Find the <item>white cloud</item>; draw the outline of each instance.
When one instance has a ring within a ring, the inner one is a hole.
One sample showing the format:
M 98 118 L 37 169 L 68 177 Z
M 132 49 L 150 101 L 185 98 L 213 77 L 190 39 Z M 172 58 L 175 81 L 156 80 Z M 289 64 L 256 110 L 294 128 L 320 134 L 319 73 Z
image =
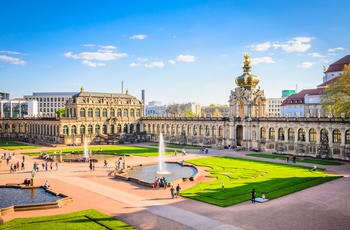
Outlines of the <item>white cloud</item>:
M 5 53 L 18 55 L 22 55 L 22 53 L 13 51 L 0 51 L 0 53 Z
M 84 44 L 83 46 L 88 47 L 92 47 L 96 45 L 92 44 Z
M 98 46 L 99 50 L 95 52 L 83 52 L 76 54 L 71 53 L 73 52 L 68 52 L 64 53 L 64 56 L 68 58 L 78 59 L 83 60 L 82 63 L 89 66 L 93 67 L 100 66 L 104 66 L 107 64 L 103 63 L 97 63 L 92 61 L 110 61 L 117 60 L 121 58 L 129 56 L 125 53 L 121 53 L 115 52 L 116 48 L 115 46 Z
M 133 39 L 135 39 L 142 40 L 148 37 L 146 36 L 148 35 L 142 34 L 137 34 L 139 35 L 134 35 L 128 38 Z
M 263 43 L 255 45 L 251 45 L 250 47 L 252 50 L 259 51 L 264 51 L 268 50 L 271 46 L 271 43 L 270 42 L 267 42 Z
M 319 53 L 315 52 L 316 53 L 308 53 L 309 56 L 317 58 L 322 58 L 326 57 L 324 56 Z
M 275 61 L 270 57 L 264 56 L 266 57 L 255 58 L 251 58 L 251 63 L 252 65 L 256 65 L 260 63 L 271 64 L 275 63 Z
M 105 66 L 105 64 L 103 63 L 99 63 L 93 62 L 86 60 L 82 60 L 82 64 L 87 65 L 91 67 L 101 66 Z
M 299 68 L 308 68 L 312 67 L 315 63 L 316 62 L 303 62 L 302 64 L 297 66 Z
M 309 37 L 296 37 L 291 40 L 286 42 L 287 43 L 278 44 L 280 43 L 273 44 L 273 46 L 275 49 L 280 48 L 288 53 L 293 52 L 304 52 L 310 48 L 311 47 L 310 42 L 313 38 Z
M 133 62 L 132 64 L 131 62 L 129 66 L 132 67 L 136 67 L 140 65 L 141 64 L 137 63 Z
M 176 59 L 177 61 L 190 62 L 194 62 L 195 60 L 195 56 L 191 55 L 179 55 Z
M 0 61 L 5 62 L 7 62 L 11 64 L 18 65 L 23 65 L 27 63 L 19 58 L 9 56 L 5 55 L 0 55 Z
M 220 57 L 228 57 L 230 55 L 226 54 L 220 54 Z
M 139 58 L 141 57 L 137 58 L 137 60 L 143 62 L 148 61 L 148 59 L 146 58 Z
M 334 52 L 338 50 L 344 50 L 344 48 L 342 47 L 336 47 L 338 48 L 334 48 L 328 49 L 328 52 Z
M 172 64 L 176 64 L 176 61 L 174 60 L 169 60 L 168 63 Z
M 149 64 L 147 64 L 143 65 L 147 68 L 153 68 L 158 67 L 156 68 L 161 68 L 165 66 L 165 65 L 162 61 L 160 62 L 153 62 Z

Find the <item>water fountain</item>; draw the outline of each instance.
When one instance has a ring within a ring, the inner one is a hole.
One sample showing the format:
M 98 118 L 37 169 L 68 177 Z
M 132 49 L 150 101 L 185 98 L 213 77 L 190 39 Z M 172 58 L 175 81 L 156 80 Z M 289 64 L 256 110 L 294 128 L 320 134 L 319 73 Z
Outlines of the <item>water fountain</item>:
M 165 162 L 164 158 L 165 152 L 165 145 L 163 135 L 164 134 L 160 133 L 159 137 L 159 141 L 158 158 L 158 169 L 157 174 L 168 174 L 171 173 L 167 171 Z
M 128 180 L 132 179 L 134 181 L 144 182 L 146 183 L 153 184 L 155 177 L 165 177 L 170 182 L 176 181 L 180 179 L 193 179 L 197 175 L 198 171 L 194 166 L 188 165 L 184 165 L 177 162 L 165 162 L 165 144 L 162 132 L 159 136 L 158 160 L 158 164 L 148 165 L 144 165 L 137 167 L 133 167 L 132 170 L 128 171 L 123 175 L 118 175 Z
M 87 145 L 86 137 L 84 137 L 84 148 L 83 157 L 86 159 L 90 158 L 89 157 L 88 144 Z

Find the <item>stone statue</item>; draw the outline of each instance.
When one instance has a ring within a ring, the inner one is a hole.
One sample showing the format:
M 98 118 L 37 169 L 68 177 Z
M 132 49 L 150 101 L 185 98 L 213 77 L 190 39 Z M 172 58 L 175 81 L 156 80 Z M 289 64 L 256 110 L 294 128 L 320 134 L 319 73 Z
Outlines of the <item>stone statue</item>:
M 323 158 L 329 159 L 332 157 L 329 154 L 330 151 L 329 146 L 329 142 L 327 134 L 322 134 L 322 137 L 321 144 L 316 157 L 318 158 L 322 158 L 323 154 L 324 155 L 326 156 Z

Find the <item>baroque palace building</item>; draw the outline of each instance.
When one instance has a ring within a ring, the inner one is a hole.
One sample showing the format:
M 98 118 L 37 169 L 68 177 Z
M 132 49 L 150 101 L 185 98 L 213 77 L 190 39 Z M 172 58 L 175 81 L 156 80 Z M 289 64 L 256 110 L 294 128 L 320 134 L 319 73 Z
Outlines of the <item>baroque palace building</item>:
M 4 138 L 13 138 L 39 141 L 54 144 L 58 143 L 72 145 L 81 145 L 84 141 L 85 137 L 89 143 L 105 143 L 119 141 L 122 134 L 132 134 L 141 132 L 139 119 L 143 116 L 144 107 L 143 102 L 128 94 L 128 90 L 125 94 L 85 92 L 82 87 L 80 92 L 72 96 L 65 104 L 66 112 L 66 116 L 55 118 L 46 117 L 40 118 L 27 117 L 0 119 L 0 135 Z
M 258 149 L 267 152 L 274 153 L 295 154 L 305 156 L 317 156 L 323 158 L 332 158 L 349 160 L 350 154 L 350 119 L 343 117 L 327 117 L 321 112 L 315 117 L 269 117 L 266 113 L 267 100 L 263 91 L 257 86 L 260 80 L 257 76 L 252 75 L 249 55 L 245 55 L 243 74 L 235 79 L 236 88 L 229 93 L 229 111 L 227 116 L 213 117 L 192 117 L 144 116 L 144 102 L 128 94 L 117 94 L 85 92 L 83 88 L 65 104 L 66 112 L 66 117 L 52 118 L 0 118 L 0 135 L 4 138 L 27 138 L 50 143 L 73 144 L 81 144 L 86 136 L 89 143 L 115 143 L 122 135 L 122 140 L 126 140 L 130 136 L 141 141 L 144 137 L 148 140 L 158 141 L 159 134 L 162 133 L 166 142 L 171 143 L 184 144 L 222 148 L 229 145 L 246 150 Z

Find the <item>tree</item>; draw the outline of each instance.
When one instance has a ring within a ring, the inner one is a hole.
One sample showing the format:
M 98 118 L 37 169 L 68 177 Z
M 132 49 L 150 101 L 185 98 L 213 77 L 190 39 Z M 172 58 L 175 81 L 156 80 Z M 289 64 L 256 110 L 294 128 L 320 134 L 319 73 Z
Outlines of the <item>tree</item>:
M 182 104 L 175 103 L 168 105 L 167 109 L 167 113 L 171 115 L 178 116 L 184 116 L 186 111 L 186 104 Z
M 191 110 L 189 109 L 187 109 L 185 113 L 186 117 L 198 117 L 198 115 Z
M 330 84 L 326 86 L 325 90 L 321 94 L 321 106 L 325 113 L 330 113 L 334 116 L 339 118 L 342 113 L 344 113 L 346 117 L 350 117 L 350 66 L 345 64 L 344 68 L 343 73 L 339 76 L 337 80 Z
M 56 117 L 65 117 L 66 112 L 66 108 L 59 108 L 61 109 L 57 109 L 56 112 Z

